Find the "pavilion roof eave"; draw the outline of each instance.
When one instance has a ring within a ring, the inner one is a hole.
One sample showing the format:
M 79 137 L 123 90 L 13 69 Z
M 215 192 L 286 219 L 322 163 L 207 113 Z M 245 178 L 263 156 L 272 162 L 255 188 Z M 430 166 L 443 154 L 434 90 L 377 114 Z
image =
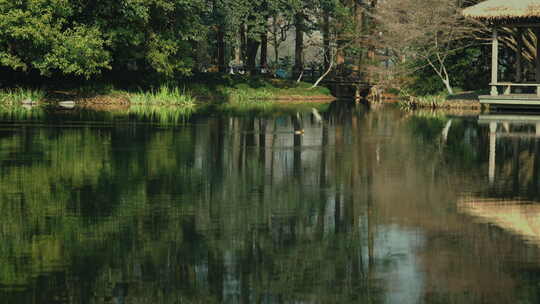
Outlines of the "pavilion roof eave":
M 533 28 L 540 27 L 540 18 L 511 18 L 513 19 L 495 20 L 486 20 L 478 19 L 476 20 L 483 21 L 487 26 L 492 27 L 520 27 Z
M 488 0 L 464 9 L 462 14 L 466 17 L 489 22 L 501 22 L 519 19 L 536 19 L 540 18 L 540 0 Z

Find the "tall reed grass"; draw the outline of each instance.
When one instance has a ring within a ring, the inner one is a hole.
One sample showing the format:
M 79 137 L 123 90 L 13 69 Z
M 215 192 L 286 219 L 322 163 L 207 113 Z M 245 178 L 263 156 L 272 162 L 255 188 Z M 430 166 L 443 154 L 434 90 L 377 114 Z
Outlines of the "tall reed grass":
M 134 93 L 130 93 L 129 98 L 132 104 L 143 105 L 179 105 L 189 107 L 195 106 L 196 102 L 195 98 L 188 92 L 181 90 L 177 87 L 172 88 L 164 85 L 157 89 L 146 91 L 141 91 Z
M 0 90 L 0 103 L 2 104 L 13 105 L 20 104 L 24 102 L 31 103 L 36 103 L 44 100 L 45 96 L 45 91 L 38 89 L 14 88 L 16 89 L 8 89 Z
M 434 109 L 438 108 L 443 107 L 446 101 L 447 95 L 445 94 L 437 94 L 439 95 L 416 96 L 406 96 L 402 97 L 402 98 L 398 104 L 403 109 L 409 110 L 419 108 L 429 108 Z

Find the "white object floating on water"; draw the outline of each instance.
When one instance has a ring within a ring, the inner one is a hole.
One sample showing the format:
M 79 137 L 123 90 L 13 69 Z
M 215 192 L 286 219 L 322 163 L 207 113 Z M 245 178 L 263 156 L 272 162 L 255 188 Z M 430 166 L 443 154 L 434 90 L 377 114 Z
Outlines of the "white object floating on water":
M 37 102 L 32 100 L 32 99 L 27 98 L 27 99 L 22 100 L 21 103 L 24 105 L 30 105 L 37 104 Z
M 59 106 L 64 108 L 71 109 L 75 107 L 75 102 L 73 101 L 62 101 L 58 103 Z

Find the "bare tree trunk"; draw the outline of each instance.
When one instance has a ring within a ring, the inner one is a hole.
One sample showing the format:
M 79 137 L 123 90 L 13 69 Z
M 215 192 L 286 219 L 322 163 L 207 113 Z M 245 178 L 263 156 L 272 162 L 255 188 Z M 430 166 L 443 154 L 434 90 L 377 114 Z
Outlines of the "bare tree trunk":
M 318 86 L 321 81 L 330 73 L 333 67 L 334 62 L 331 57 L 330 62 L 330 64 L 325 73 L 319 77 L 319 79 L 312 85 L 311 89 L 312 89 Z
M 261 25 L 262 25 L 263 30 L 260 36 L 260 46 L 261 50 L 260 55 L 260 68 L 265 70 L 268 64 L 268 32 L 267 28 L 268 24 L 268 20 L 270 17 L 270 15 L 265 15 L 263 21 Z M 268 11 L 268 2 L 269 1 L 265 0 L 262 2 L 262 6 L 261 11 L 266 12 Z
M 368 19 L 367 28 L 367 32 L 369 36 L 373 37 L 376 35 L 376 31 L 373 18 L 367 17 Z M 375 61 L 375 47 L 372 43 L 368 49 L 367 55 L 367 59 L 370 63 Z M 375 16 L 378 3 L 378 1 L 376 0 L 372 0 L 370 5 L 369 7 L 369 11 L 367 16 Z M 368 82 L 372 83 L 376 82 L 375 81 L 373 73 L 367 73 L 366 76 Z
M 236 65 L 239 65 L 241 61 L 241 51 L 239 46 L 236 46 L 234 49 L 234 60 Z
M 260 58 L 260 67 L 263 68 L 267 67 L 268 65 L 268 35 L 266 31 L 261 35 L 260 49 L 261 47 Z
M 451 85 L 450 77 L 447 71 L 444 61 L 438 53 L 437 55 L 438 61 L 437 66 L 430 58 L 426 58 L 426 59 L 428 63 L 441 80 L 445 86 L 449 94 L 454 94 L 453 89 Z
M 356 33 L 359 34 L 363 32 L 364 14 L 364 10 L 360 3 L 356 2 L 355 2 L 354 6 L 356 29 Z M 363 60 L 362 52 L 360 52 L 357 56 L 355 64 L 353 68 L 356 71 L 360 71 L 362 62 Z M 361 44 L 361 40 L 358 40 L 356 43 L 357 48 L 360 49 L 362 45 Z
M 243 63 L 244 64 L 246 63 L 247 55 L 247 46 L 246 33 L 245 24 L 242 23 L 240 26 L 239 32 L 240 36 L 240 56 Z
M 330 31 L 330 17 L 327 11 L 325 11 L 323 17 L 323 37 L 324 59 L 324 68 L 326 71 L 329 67 L 331 63 L 330 62 Z
M 223 26 L 218 26 L 217 35 L 217 63 L 219 71 L 219 72 L 223 73 L 226 72 L 225 55 L 225 32 L 223 28 Z
M 442 80 L 449 94 L 454 94 L 453 89 L 450 83 L 450 79 L 444 79 Z
M 200 41 L 193 41 L 189 43 L 192 49 L 197 50 L 194 54 L 193 60 L 194 60 L 193 66 L 195 67 L 195 71 L 200 72 L 201 65 L 202 63 L 202 59 L 200 55 L 202 47 L 202 42 Z
M 277 34 L 278 36 L 278 31 L 279 29 L 277 23 L 277 15 L 276 15 L 272 17 L 273 23 L 273 40 L 274 54 L 274 58 L 275 64 L 277 64 L 279 60 L 279 44 L 280 44 Z
M 336 63 L 338 71 L 339 74 L 343 74 L 344 70 L 345 59 L 345 55 L 344 46 L 343 48 L 344 41 L 342 41 L 338 40 L 338 44 L 336 54 Z
M 246 64 L 249 71 L 252 74 L 256 73 L 256 59 L 260 43 L 260 42 L 252 38 L 248 38 L 247 41 L 247 57 Z
M 298 77 L 303 70 L 304 66 L 303 58 L 304 46 L 303 38 L 304 34 L 304 15 L 300 12 L 295 15 L 295 30 L 296 34 L 295 45 L 295 58 L 294 73 L 294 77 Z

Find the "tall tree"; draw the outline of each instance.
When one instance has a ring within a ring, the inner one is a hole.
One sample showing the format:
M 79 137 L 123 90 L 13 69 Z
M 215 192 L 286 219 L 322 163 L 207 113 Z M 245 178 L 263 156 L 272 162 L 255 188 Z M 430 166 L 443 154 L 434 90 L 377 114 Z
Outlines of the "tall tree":
M 225 44 L 227 21 L 227 8 L 225 7 L 228 3 L 222 0 L 213 0 L 211 4 L 212 4 L 212 14 L 211 18 L 212 22 L 212 27 L 215 33 L 216 41 L 215 63 L 216 63 L 220 72 L 226 72 L 226 54 L 225 56 L 226 48 L 226 42 Z
M 295 58 L 294 69 L 293 67 L 295 77 L 301 74 L 304 68 L 304 44 L 305 22 L 305 18 L 304 14 L 301 10 L 296 13 L 294 17 L 295 33 Z
M 401 67 L 396 71 L 402 74 L 409 74 L 424 66 L 429 66 L 441 80 L 449 94 L 453 93 L 451 78 L 447 66 L 447 59 L 458 50 L 463 48 L 464 44 L 459 42 L 471 37 L 478 27 L 472 24 L 461 16 L 459 4 L 452 0 L 431 0 L 428 6 L 425 0 L 405 0 L 401 1 L 386 1 L 379 4 L 376 16 L 381 33 L 380 40 L 388 50 L 395 67 Z

